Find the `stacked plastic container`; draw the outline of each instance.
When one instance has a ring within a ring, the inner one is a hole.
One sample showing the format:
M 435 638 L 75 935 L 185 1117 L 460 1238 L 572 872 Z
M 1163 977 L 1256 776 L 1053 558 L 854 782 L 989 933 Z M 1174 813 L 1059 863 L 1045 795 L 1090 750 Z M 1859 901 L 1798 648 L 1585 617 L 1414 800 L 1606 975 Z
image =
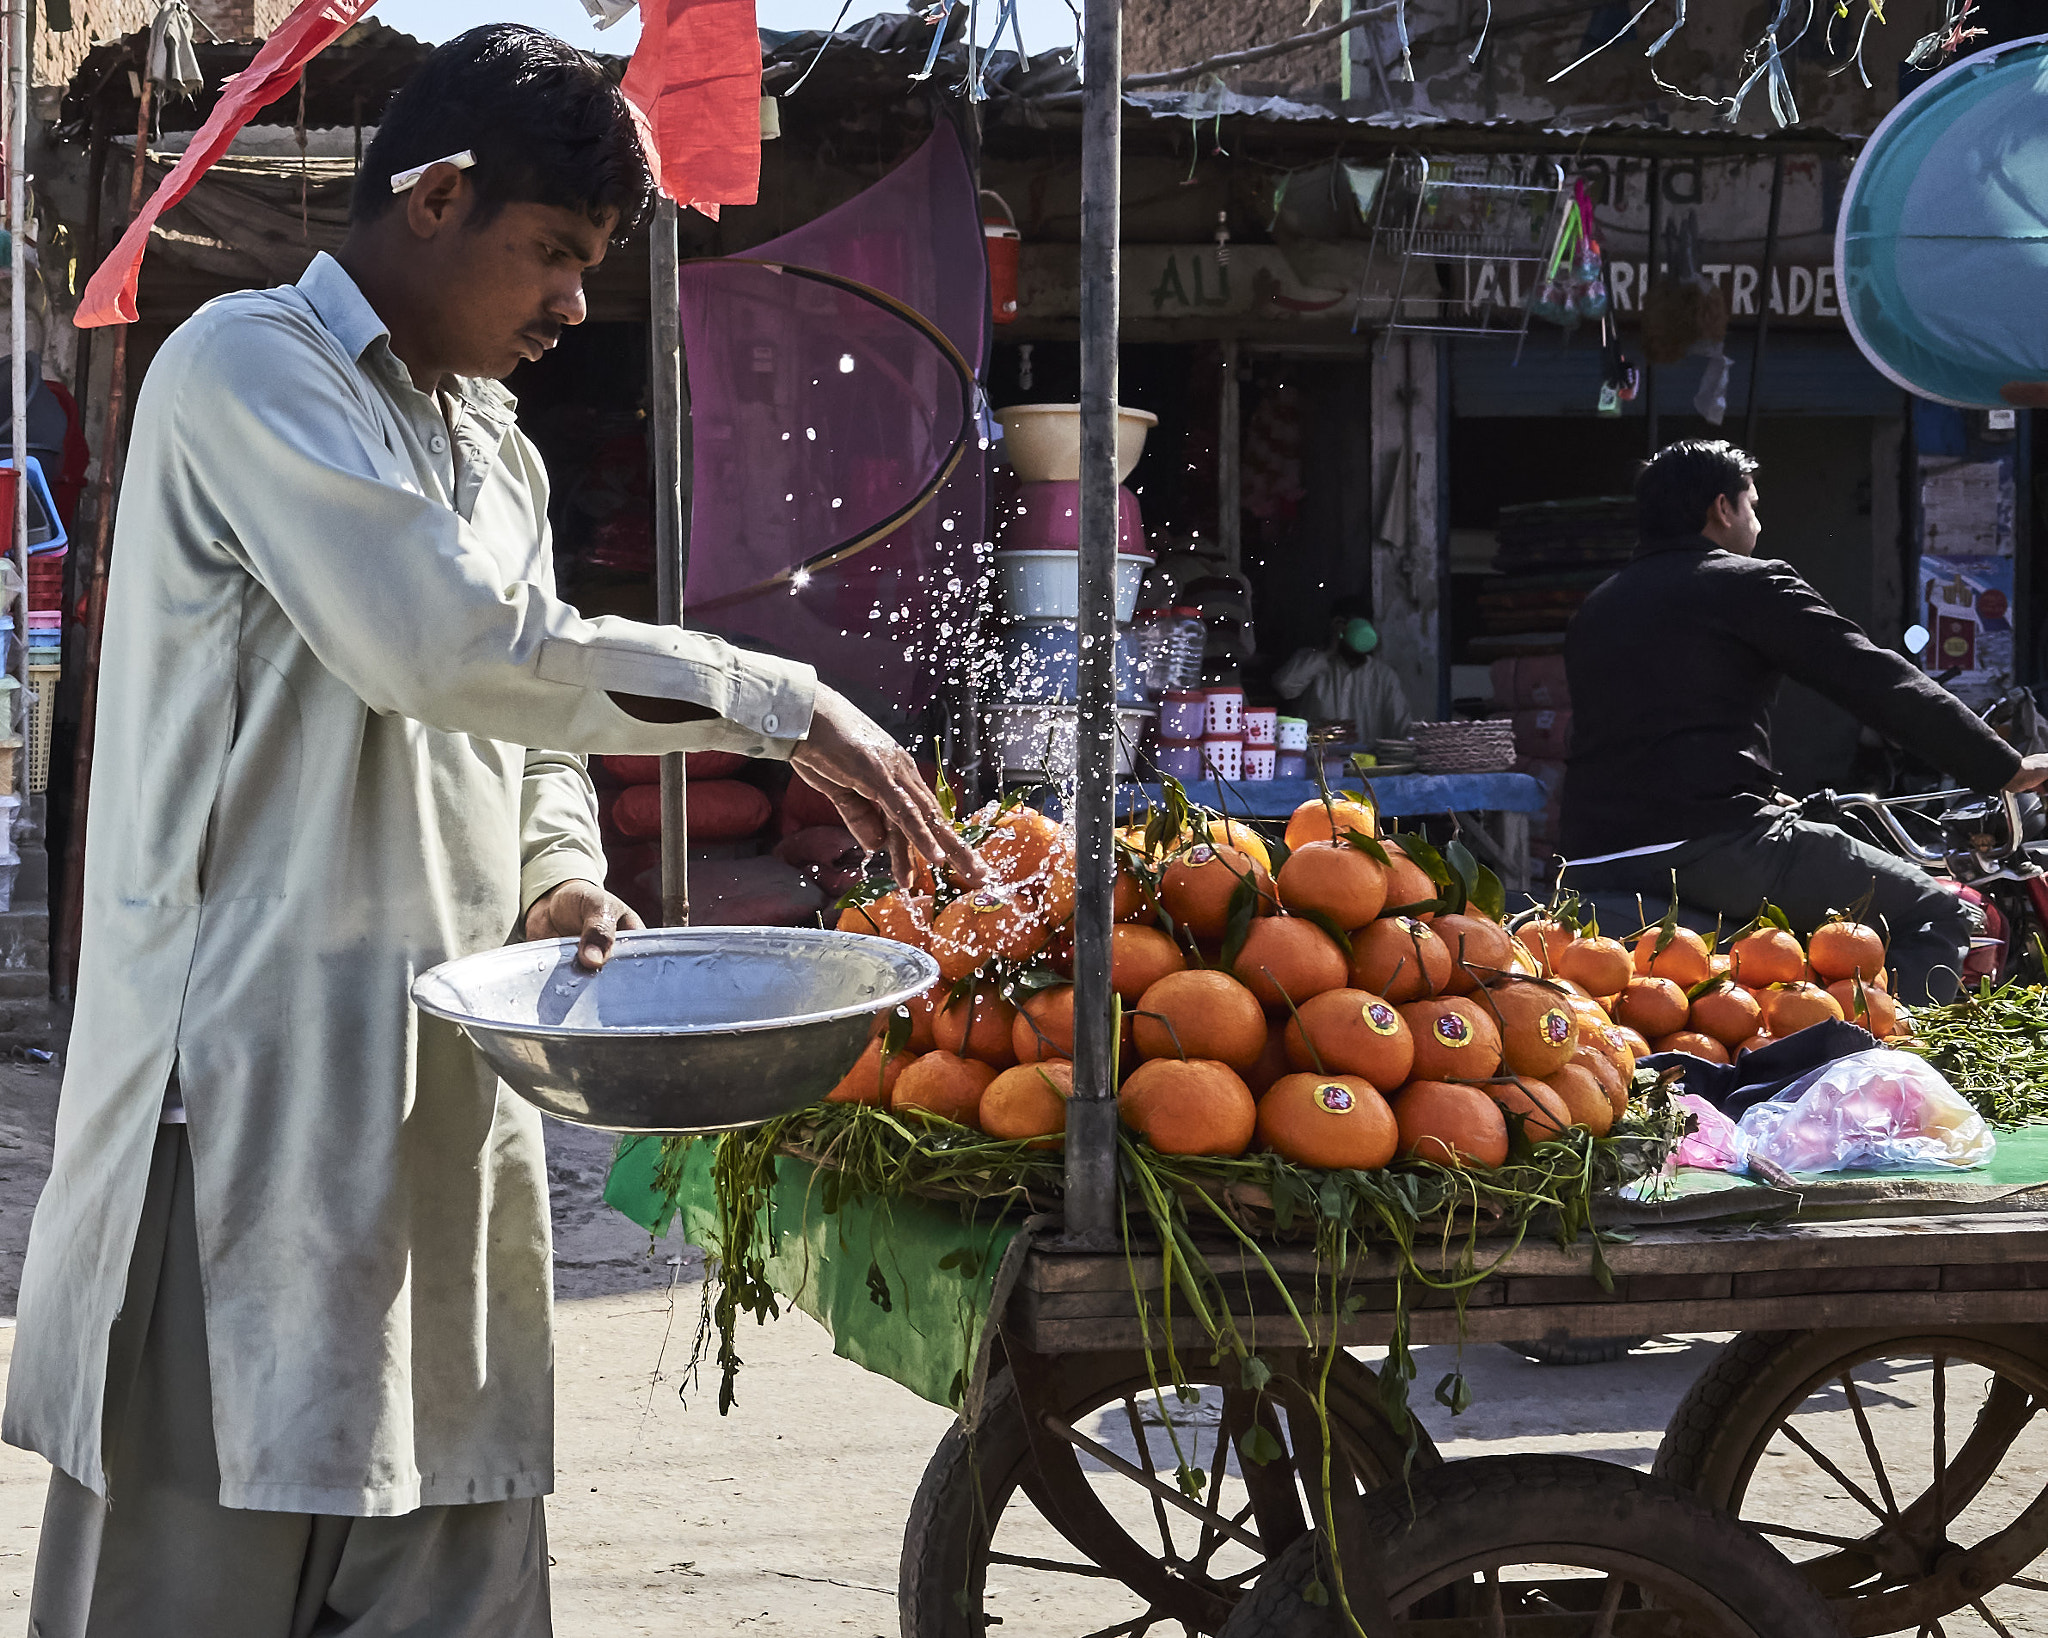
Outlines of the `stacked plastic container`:
M 1074 769 L 1079 687 L 1080 511 L 1078 407 L 1018 406 L 1000 413 L 1006 428 L 1006 451 L 1022 483 L 999 523 L 995 559 L 996 610 L 1002 623 L 998 633 L 991 722 L 1005 777 L 1067 779 Z M 1154 712 L 1137 646 L 1126 637 L 1146 570 L 1151 566 L 1137 497 L 1127 488 L 1119 488 L 1116 588 L 1117 776 L 1128 777 Z M 1119 475 L 1127 477 L 1142 447 L 1143 426 L 1132 440 L 1119 439 Z M 1120 410 L 1120 420 L 1139 414 Z

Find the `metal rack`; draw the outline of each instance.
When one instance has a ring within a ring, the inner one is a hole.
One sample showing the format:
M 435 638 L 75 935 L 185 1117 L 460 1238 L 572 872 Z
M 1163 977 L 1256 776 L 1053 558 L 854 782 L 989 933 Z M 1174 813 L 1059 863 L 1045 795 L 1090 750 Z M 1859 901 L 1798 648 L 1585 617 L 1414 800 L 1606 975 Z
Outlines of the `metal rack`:
M 1569 199 L 1564 168 L 1556 159 L 1479 155 L 1431 158 L 1418 153 L 1396 156 L 1377 202 L 1354 327 L 1363 321 L 1383 255 L 1399 261 L 1382 325 L 1382 353 L 1395 332 L 1514 337 L 1518 352 L 1529 323 L 1529 298 L 1560 228 Z M 1425 282 L 1436 283 L 1445 263 L 1464 267 L 1468 281 L 1464 306 L 1480 303 L 1469 323 L 1413 322 L 1403 318 L 1404 304 L 1411 300 L 1445 302 L 1445 296 L 1419 293 Z M 1507 270 L 1508 289 L 1479 273 L 1484 290 L 1474 290 L 1472 269 L 1483 264 Z

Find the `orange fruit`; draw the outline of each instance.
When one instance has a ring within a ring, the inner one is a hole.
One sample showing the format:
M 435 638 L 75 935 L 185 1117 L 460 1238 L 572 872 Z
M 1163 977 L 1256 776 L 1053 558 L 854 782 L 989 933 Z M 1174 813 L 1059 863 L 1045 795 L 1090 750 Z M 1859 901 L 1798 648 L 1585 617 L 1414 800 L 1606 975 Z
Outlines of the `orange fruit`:
M 1575 1120 L 1580 1118 L 1574 1098 L 1559 1083 L 1571 1070 L 1576 1069 L 1590 1076 L 1609 1106 L 1609 1121 L 1620 1118 L 1626 1109 L 1628 1081 L 1614 1060 L 1591 1045 L 1583 1045 L 1575 1051 L 1571 1064 L 1548 1080 L 1574 1110 Z M 1604 1135 L 1606 1127 L 1595 1128 L 1596 1135 Z M 1582 1119 L 1581 1124 L 1593 1124 Z
M 900 1010 L 908 1013 L 911 1021 L 911 1032 L 907 1049 L 913 1054 L 922 1054 L 935 1050 L 934 1019 L 938 1007 L 944 1003 L 951 986 L 942 977 L 926 990 L 911 998 Z M 878 1020 L 878 1031 L 886 1027 L 882 1020 Z
M 1350 986 L 1382 995 L 1398 1003 L 1435 995 L 1445 989 L 1452 972 L 1451 952 L 1430 926 L 1418 918 L 1406 915 L 1378 919 L 1351 934 Z
M 1619 1038 L 1636 1060 L 1648 1055 L 1650 1051 L 1648 1039 L 1637 1029 L 1627 1025 L 1617 1024 L 1614 1028 Z
M 1235 848 L 1247 855 L 1269 873 L 1273 868 L 1270 850 L 1266 842 L 1250 824 L 1240 820 L 1219 819 L 1210 821 L 1205 830 L 1210 842 Z
M 1055 930 L 1038 952 L 1035 959 L 1063 978 L 1071 980 L 1073 976 L 1074 948 L 1071 925 Z
M 887 1102 L 891 1091 L 904 1069 L 913 1060 L 909 1054 L 902 1052 L 887 1054 L 884 1039 L 878 1037 L 871 1040 L 856 1063 L 826 1097 L 826 1101 L 879 1105 Z
M 894 1114 L 937 1117 L 965 1126 L 975 1125 L 982 1093 L 997 1076 L 997 1068 L 980 1060 L 937 1051 L 923 1054 L 905 1068 L 890 1092 L 889 1106 Z
M 1451 994 L 1469 994 L 1497 975 L 1514 970 L 1515 941 L 1504 926 L 1476 913 L 1443 913 L 1429 925 L 1452 957 L 1452 968 L 1445 987 Z
M 1514 971 L 1524 976 L 1543 976 L 1542 968 L 1538 959 L 1522 941 L 1518 935 L 1512 938 L 1511 964 Z
M 1300 1005 L 1297 1018 L 1290 1018 L 1282 1032 L 1288 1062 L 1297 1070 L 1360 1076 L 1384 1092 L 1398 1087 L 1411 1077 L 1415 1051 L 1413 1033 L 1399 1011 L 1384 998 L 1353 987 L 1329 990 Z
M 1430 1081 L 1479 1079 L 1499 1074 L 1502 1064 L 1501 1035 L 1490 1013 L 1474 998 L 1440 997 L 1402 1005 L 1398 1011 L 1415 1039 L 1413 1078 Z
M 1815 985 L 1803 981 L 1766 991 L 1760 997 L 1766 1030 L 1775 1037 L 1781 1039 L 1813 1024 L 1843 1017 L 1843 1009 L 1834 996 Z
M 992 805 L 974 814 L 968 823 L 988 824 L 992 827 L 976 849 L 995 882 L 1012 886 L 1043 886 L 1051 881 L 1062 863 L 1068 876 L 1072 876 L 1075 847 L 1073 833 L 1059 822 L 1031 808 L 1020 805 L 1000 812 Z
M 931 929 L 931 900 L 928 895 L 914 896 L 896 889 L 864 904 L 849 906 L 840 914 L 836 924 L 839 931 L 887 938 L 922 948 L 928 946 Z
M 1020 894 L 1000 888 L 981 888 L 955 899 L 935 916 L 928 948 L 938 961 L 941 975 L 949 983 L 959 981 L 996 959 L 1020 960 L 1040 947 L 1045 931 L 1035 906 Z
M 1121 1119 L 1161 1153 L 1234 1157 L 1242 1154 L 1253 1137 L 1256 1121 L 1256 1103 L 1242 1078 L 1227 1065 L 1212 1061 L 1159 1058 L 1143 1062 L 1124 1083 L 1118 1094 Z
M 1689 1005 L 1683 988 L 1668 977 L 1636 977 L 1625 987 L 1614 1015 L 1616 1022 L 1637 1031 L 1644 1039 L 1654 1039 L 1685 1027 L 1689 1014 Z
M 1688 1024 L 1691 1029 L 1708 1036 L 1726 1046 L 1735 1047 L 1761 1029 L 1762 1009 L 1754 994 L 1747 988 L 1731 984 L 1703 995 L 1691 1003 Z
M 1133 922 L 1152 923 L 1157 921 L 1157 908 L 1147 895 L 1135 873 L 1127 869 L 1118 869 L 1113 882 L 1112 920 L 1116 922 Z
M 1069 983 L 1042 989 L 1029 996 L 1016 1009 L 1012 1024 L 1012 1045 L 1015 1061 L 1027 1064 L 1049 1059 L 1071 1059 L 1074 1046 L 1074 989 Z
M 1358 1076 L 1295 1074 L 1280 1079 L 1258 1101 L 1255 1129 L 1261 1142 L 1286 1159 L 1301 1165 L 1325 1169 L 1379 1170 L 1389 1163 L 1397 1151 L 1400 1136 L 1393 1114 L 1377 1089 Z
M 1295 1071 L 1287 1054 L 1285 1031 L 1281 1028 L 1269 1028 L 1266 1044 L 1257 1062 L 1249 1069 L 1243 1072 L 1243 1077 L 1255 1097 L 1261 1097 L 1276 1082 Z
M 1582 1033 L 1582 1044 L 1602 1054 L 1615 1066 L 1625 1084 L 1632 1079 L 1637 1058 L 1647 1053 L 1647 1043 L 1635 1032 L 1611 1024 L 1595 1029 L 1590 1036 Z
M 1557 961 L 1566 947 L 1577 940 L 1578 934 L 1575 928 L 1564 922 L 1540 917 L 1519 926 L 1515 933 L 1517 939 L 1534 959 L 1542 975 L 1554 974 Z
M 942 1006 L 933 1017 L 933 1036 L 938 1049 L 955 1055 L 973 1057 L 1003 1069 L 1017 1062 L 1019 1055 L 1012 1041 L 1016 1009 L 991 985 L 978 983 L 969 994 Z
M 1538 1079 L 1518 1077 L 1510 1080 L 1492 1082 L 1481 1088 L 1509 1117 L 1519 1117 L 1522 1140 L 1532 1145 L 1559 1138 L 1574 1124 L 1569 1106 L 1554 1089 Z
M 1741 1052 L 1761 1049 L 1772 1044 L 1776 1038 L 1765 1032 L 1760 1032 L 1730 1050 L 1738 1057 Z
M 1390 1100 L 1402 1151 L 1417 1158 L 1455 1166 L 1472 1164 L 1495 1168 L 1506 1161 L 1509 1145 L 1507 1126 L 1501 1106 L 1479 1088 L 1426 1080 L 1412 1081 Z
M 1248 855 L 1234 848 L 1199 842 L 1168 863 L 1160 887 L 1160 902 L 1177 926 L 1186 928 L 1196 939 L 1220 939 L 1226 933 L 1230 900 L 1241 882 L 1251 880 L 1255 891 L 1253 915 L 1271 914 L 1275 908 L 1271 876 Z
M 1142 1057 L 1217 1061 L 1240 1071 L 1252 1068 L 1265 1048 L 1267 1033 L 1265 1014 L 1253 993 L 1227 973 L 1203 969 L 1174 972 L 1159 979 L 1144 992 L 1133 1013 L 1136 1042 Z
M 1557 977 L 1576 983 L 1591 996 L 1619 995 L 1633 974 L 1632 960 L 1627 949 L 1619 940 L 1603 936 L 1572 940 L 1559 946 L 1551 968 Z
M 1867 982 L 1862 984 L 1863 1008 L 1856 1005 L 1857 981 L 1853 978 L 1838 979 L 1827 987 L 1827 993 L 1835 999 L 1845 1019 L 1862 1025 L 1881 1039 L 1900 1033 L 1897 1005 L 1888 993 Z
M 1384 846 L 1389 858 L 1385 904 L 1388 909 L 1413 914 L 1426 920 L 1434 919 L 1434 908 L 1406 911 L 1407 906 L 1424 904 L 1437 899 L 1439 892 L 1436 883 L 1396 844 L 1387 842 Z
M 1663 933 L 1660 927 L 1651 927 L 1638 938 L 1633 953 L 1633 969 L 1638 976 L 1652 976 L 1671 980 L 1683 990 L 1688 990 L 1712 977 L 1711 951 L 1702 935 L 1684 927 L 1675 927 L 1670 940 L 1660 952 L 1657 947 Z
M 1805 978 L 1806 956 L 1794 935 L 1780 928 L 1764 926 L 1733 941 L 1729 951 L 1730 974 L 1737 982 L 1751 989 L 1760 989 L 1770 985 L 1795 982 Z
M 1873 982 L 1883 971 L 1885 947 L 1878 933 L 1867 925 L 1837 919 L 1821 924 L 1809 940 L 1808 957 L 1815 972 L 1828 981 L 1861 976 L 1866 984 Z
M 1479 1004 L 1490 1012 L 1498 1028 L 1504 1060 L 1510 1073 L 1542 1079 L 1567 1063 L 1578 1044 L 1579 1023 L 1569 997 L 1559 995 L 1553 987 L 1539 980 L 1508 979 L 1481 993 Z
M 1301 804 L 1289 818 L 1282 838 L 1290 851 L 1312 841 L 1332 841 L 1354 832 L 1373 839 L 1378 834 L 1375 810 L 1367 803 L 1351 798 L 1335 797 L 1327 804 L 1319 797 Z
M 1072 1095 L 1072 1064 L 1057 1060 L 1038 1064 L 1020 1065 L 1003 1071 L 982 1091 L 977 1118 L 984 1132 L 1002 1139 L 1032 1139 L 1033 1148 L 1054 1148 L 1062 1145 L 1068 1102 Z
M 1285 1010 L 1290 999 L 1297 1006 L 1316 995 L 1346 984 L 1349 970 L 1343 950 L 1322 928 L 1303 918 L 1285 915 L 1254 920 L 1232 970 L 1235 977 L 1268 1009 Z
M 1600 1079 L 1598 1072 L 1584 1064 L 1572 1062 L 1545 1080 L 1545 1084 L 1567 1109 L 1570 1124 L 1585 1127 L 1597 1137 L 1607 1135 L 1617 1117 L 1614 1096 L 1609 1086 Z M 1593 1062 L 1605 1066 L 1605 1060 L 1592 1053 Z
M 1111 931 L 1111 986 L 1127 1005 L 1136 1001 L 1158 978 L 1185 968 L 1187 959 L 1172 938 L 1158 928 L 1132 924 L 1116 924 Z
M 1711 1037 L 1692 1030 L 1680 1030 L 1661 1037 L 1654 1044 L 1654 1051 L 1685 1053 L 1709 1062 L 1725 1064 L 1733 1061 L 1726 1046 Z
M 1349 931 L 1375 919 L 1386 902 L 1388 873 L 1364 853 L 1344 842 L 1308 842 L 1290 853 L 1274 881 L 1281 901 L 1291 911 L 1321 913 Z

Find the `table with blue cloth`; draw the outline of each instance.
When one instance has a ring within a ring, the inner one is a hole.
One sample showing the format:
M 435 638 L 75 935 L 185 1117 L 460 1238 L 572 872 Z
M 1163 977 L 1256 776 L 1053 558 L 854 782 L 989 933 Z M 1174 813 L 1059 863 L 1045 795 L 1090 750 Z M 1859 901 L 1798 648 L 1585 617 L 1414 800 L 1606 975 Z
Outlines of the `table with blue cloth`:
M 1377 811 L 1387 820 L 1458 815 L 1464 837 L 1483 861 L 1496 871 L 1510 893 L 1530 889 L 1529 815 L 1543 811 L 1549 798 L 1542 782 L 1526 774 L 1498 772 L 1481 774 L 1399 775 L 1371 779 L 1370 788 Z M 1190 802 L 1235 817 L 1284 821 L 1300 804 L 1319 798 L 1318 785 L 1307 779 L 1278 779 L 1267 781 L 1196 781 L 1183 786 Z M 1119 817 L 1139 812 L 1162 795 L 1158 784 L 1132 783 L 1118 787 Z M 1357 794 L 1347 778 L 1344 791 Z M 1332 794 L 1345 794 L 1333 783 Z

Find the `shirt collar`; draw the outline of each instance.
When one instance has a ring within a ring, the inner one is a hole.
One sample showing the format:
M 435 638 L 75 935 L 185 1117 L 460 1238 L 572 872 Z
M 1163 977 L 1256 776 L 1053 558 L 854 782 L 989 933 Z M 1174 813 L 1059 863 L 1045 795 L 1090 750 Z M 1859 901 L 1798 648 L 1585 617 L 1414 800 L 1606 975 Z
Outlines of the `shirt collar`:
M 410 376 L 388 348 L 388 328 L 351 277 L 328 252 L 317 252 L 297 285 L 324 326 L 359 364 L 377 343 L 390 363 L 410 385 Z M 448 377 L 449 388 L 463 405 L 477 414 L 497 436 L 516 418 L 517 398 L 500 384 L 483 378 Z
M 1702 535 L 1688 535 L 1639 541 L 1634 556 L 1638 559 L 1661 554 L 1683 551 L 1692 551 L 1710 553 L 1722 550 L 1713 541 Z

